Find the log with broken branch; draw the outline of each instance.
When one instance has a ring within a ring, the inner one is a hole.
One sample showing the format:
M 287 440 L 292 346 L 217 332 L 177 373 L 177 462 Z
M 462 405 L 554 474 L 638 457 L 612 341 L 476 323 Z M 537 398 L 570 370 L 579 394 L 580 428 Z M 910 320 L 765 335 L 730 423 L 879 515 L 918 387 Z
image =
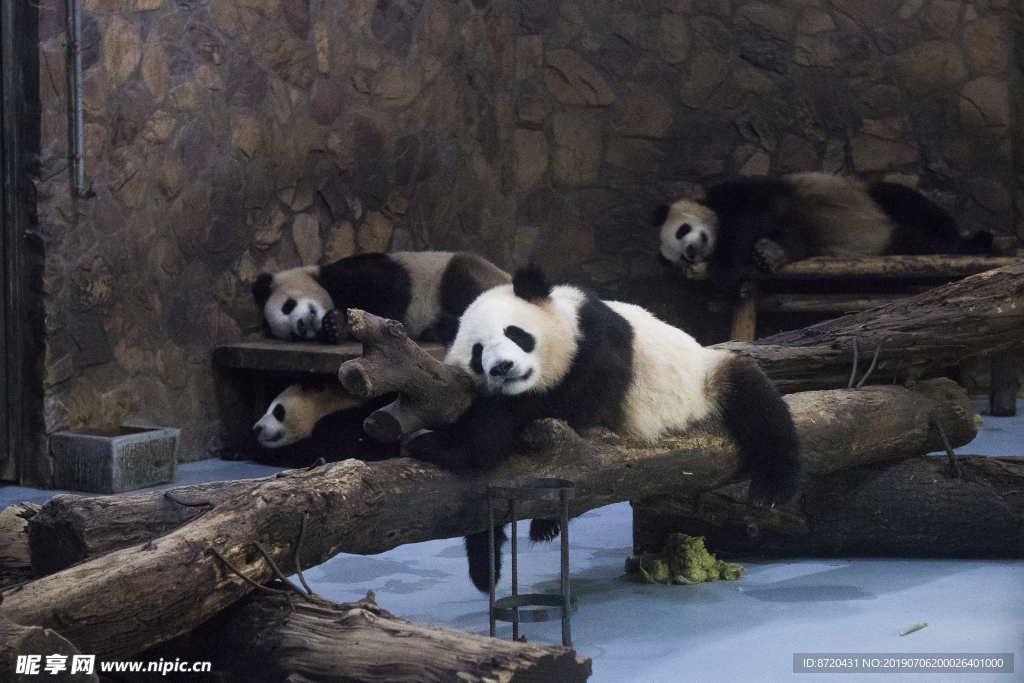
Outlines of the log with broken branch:
M 733 342 L 716 345 L 754 358 L 782 393 L 844 387 L 848 384 L 854 358 L 854 343 L 858 345 L 862 372 L 875 350 L 879 349 L 878 360 L 870 381 L 874 383 L 901 382 L 937 375 L 969 358 L 1024 348 L 1024 263 L 1024 259 L 1003 267 L 978 274 L 893 303 L 789 332 L 780 333 L 751 343 Z
M 569 508 L 573 516 L 604 505 L 652 495 L 712 490 L 735 480 L 738 461 L 734 444 L 720 425 L 709 422 L 651 444 L 627 440 L 600 429 L 580 437 L 558 420 L 536 422 L 527 437 L 536 447 L 490 472 L 454 473 L 404 458 L 375 463 L 347 461 L 255 481 L 241 490 L 203 491 L 213 507 L 165 536 L 99 556 L 6 593 L 0 612 L 15 623 L 54 628 L 84 651 L 107 657 L 127 656 L 191 630 L 253 590 L 228 565 L 263 585 L 273 577 L 272 568 L 256 546 L 258 542 L 287 575 L 295 572 L 296 560 L 304 567 L 314 566 L 341 552 L 375 554 L 411 542 L 461 536 L 486 529 L 486 486 L 530 476 L 568 479 L 576 482 L 576 495 Z M 804 461 L 810 473 L 835 471 L 867 463 L 892 461 L 943 447 L 934 424 L 941 424 L 954 447 L 970 442 L 976 431 L 969 402 L 963 391 L 949 380 L 932 380 L 913 387 L 873 387 L 869 390 L 812 392 L 785 397 L 796 421 Z M 523 517 L 553 516 L 556 511 L 531 501 L 519 511 Z M 309 518 L 302 548 L 296 553 L 303 517 Z
M 400 322 L 378 317 L 358 309 L 348 309 L 348 332 L 364 344 L 361 357 L 343 363 L 338 372 L 339 379 L 346 390 L 357 397 L 369 398 L 400 391 L 398 399 L 384 408 L 373 413 L 366 421 L 363 429 L 372 437 L 383 442 L 391 442 L 420 429 L 454 422 L 469 406 L 472 400 L 472 387 L 469 377 L 459 369 L 445 364 L 432 357 L 409 338 Z

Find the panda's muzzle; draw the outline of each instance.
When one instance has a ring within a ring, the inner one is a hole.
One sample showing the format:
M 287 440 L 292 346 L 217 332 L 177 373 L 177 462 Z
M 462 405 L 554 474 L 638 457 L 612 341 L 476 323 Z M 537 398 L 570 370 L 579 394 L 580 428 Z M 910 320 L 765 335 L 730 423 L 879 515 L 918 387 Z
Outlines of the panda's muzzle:
M 512 374 L 516 367 L 514 361 L 506 360 L 497 363 L 490 368 L 488 372 L 489 376 L 488 385 L 494 390 L 504 391 L 506 388 L 529 379 L 533 373 L 533 369 L 531 368 L 521 375 Z
M 489 371 L 489 375 L 496 377 L 505 377 L 515 364 L 510 360 L 505 360 L 497 363 L 492 366 Z
M 279 430 L 271 435 L 266 434 L 266 428 L 258 423 L 254 425 L 253 430 L 254 436 L 261 445 L 268 446 L 280 440 L 283 436 L 283 432 Z
M 319 330 L 319 323 L 318 312 L 313 304 L 309 304 L 307 313 L 296 319 L 296 331 L 299 336 L 305 338 L 312 338 Z

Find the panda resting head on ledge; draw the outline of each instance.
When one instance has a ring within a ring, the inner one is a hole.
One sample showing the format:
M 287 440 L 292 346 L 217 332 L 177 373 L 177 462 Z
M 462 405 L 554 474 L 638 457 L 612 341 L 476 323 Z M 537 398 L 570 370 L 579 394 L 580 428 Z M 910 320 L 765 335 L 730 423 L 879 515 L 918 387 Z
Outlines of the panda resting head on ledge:
M 401 321 L 411 338 L 449 342 L 453 336 L 458 317 L 479 293 L 495 285 L 510 282 L 509 275 L 483 258 L 472 253 L 427 251 L 423 252 L 368 253 L 344 258 L 328 265 L 298 267 L 271 274 L 260 274 L 251 288 L 255 303 L 262 310 L 269 333 L 277 339 L 337 343 L 345 340 L 347 332 L 343 324 L 338 326 L 328 314 L 332 310 L 362 309 L 374 315 Z
M 711 281 L 721 290 L 732 295 L 744 281 L 759 272 L 770 273 L 792 261 L 817 256 L 852 258 L 886 255 L 957 254 L 993 254 L 993 235 L 985 230 L 963 238 L 950 214 L 914 189 L 892 182 L 876 182 L 866 186 L 857 179 L 818 172 L 804 172 L 777 178 L 748 178 L 709 186 L 703 202 L 683 200 L 657 208 L 651 222 L 660 228 L 660 257 L 674 266 L 708 262 Z

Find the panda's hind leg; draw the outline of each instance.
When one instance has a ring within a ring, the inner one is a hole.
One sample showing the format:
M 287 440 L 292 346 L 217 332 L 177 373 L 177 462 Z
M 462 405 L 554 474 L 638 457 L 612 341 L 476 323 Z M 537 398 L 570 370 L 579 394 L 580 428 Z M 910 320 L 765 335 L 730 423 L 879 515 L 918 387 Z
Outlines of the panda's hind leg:
M 489 563 L 490 557 L 488 543 L 490 534 L 487 530 L 464 537 L 470 577 L 475 587 L 482 592 L 489 592 L 490 588 Z M 495 586 L 500 579 L 501 561 L 501 550 L 508 539 L 503 526 L 495 526 L 494 532 Z
M 727 430 L 737 443 L 742 473 L 750 477 L 749 500 L 756 505 L 783 503 L 793 498 L 797 493 L 800 481 L 799 442 L 794 422 L 788 407 L 770 380 L 751 359 L 732 355 L 720 365 L 715 380 L 721 416 Z

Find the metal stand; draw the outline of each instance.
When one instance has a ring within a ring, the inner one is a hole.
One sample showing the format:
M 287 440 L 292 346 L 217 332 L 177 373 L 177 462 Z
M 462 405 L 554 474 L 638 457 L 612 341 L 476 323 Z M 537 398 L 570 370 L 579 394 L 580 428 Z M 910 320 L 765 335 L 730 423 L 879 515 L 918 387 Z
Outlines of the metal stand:
M 562 622 L 562 645 L 571 646 L 570 616 L 577 610 L 576 600 L 570 594 L 568 556 L 568 500 L 574 497 L 574 483 L 565 480 L 528 478 L 519 480 L 511 487 L 488 487 L 488 495 L 490 582 L 489 598 L 490 636 L 495 637 L 497 619 L 513 622 L 513 640 L 519 640 L 519 622 L 540 622 L 560 618 Z M 517 571 L 517 527 L 516 504 L 518 500 L 539 501 L 560 501 L 561 570 L 560 594 L 518 594 Z M 511 595 L 495 600 L 494 513 L 494 500 L 498 498 L 510 501 L 511 520 Z

